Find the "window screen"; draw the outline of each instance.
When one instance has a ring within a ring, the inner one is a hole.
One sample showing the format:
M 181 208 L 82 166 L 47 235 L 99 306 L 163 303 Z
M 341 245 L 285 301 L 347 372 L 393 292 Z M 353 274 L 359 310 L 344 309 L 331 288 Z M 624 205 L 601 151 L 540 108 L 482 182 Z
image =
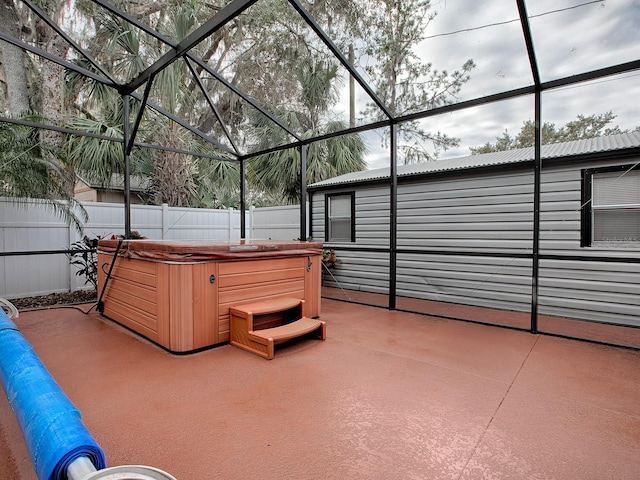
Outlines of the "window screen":
M 598 242 L 616 244 L 640 244 L 640 169 L 623 172 L 592 173 L 592 242 Z
M 328 196 L 326 204 L 327 212 L 326 240 L 333 242 L 351 242 L 355 241 L 354 235 L 353 202 L 353 193 L 346 194 L 336 194 Z

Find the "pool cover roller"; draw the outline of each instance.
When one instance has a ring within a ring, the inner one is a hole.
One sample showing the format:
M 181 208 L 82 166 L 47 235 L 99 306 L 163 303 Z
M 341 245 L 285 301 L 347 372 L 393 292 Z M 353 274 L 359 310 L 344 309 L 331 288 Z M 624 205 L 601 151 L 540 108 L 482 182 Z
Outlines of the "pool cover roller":
M 67 480 L 67 467 L 81 456 L 87 457 L 98 470 L 105 468 L 105 460 L 103 451 L 82 423 L 80 412 L 71 402 L 54 380 L 12 320 L 0 308 L 0 376 L 10 406 L 16 416 L 32 459 L 33 465 L 39 480 Z

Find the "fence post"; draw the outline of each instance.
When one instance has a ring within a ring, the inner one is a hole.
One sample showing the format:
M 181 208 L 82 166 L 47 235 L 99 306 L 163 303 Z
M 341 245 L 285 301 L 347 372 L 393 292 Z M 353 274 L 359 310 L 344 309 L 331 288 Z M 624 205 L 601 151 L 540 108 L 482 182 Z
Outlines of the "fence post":
M 169 227 L 168 224 L 169 223 L 168 216 L 168 204 L 164 203 L 162 204 L 161 215 L 161 226 L 162 228 L 161 239 L 164 240 Z
M 67 273 L 68 280 L 67 284 L 69 293 L 70 292 L 74 291 L 74 287 L 73 282 L 74 273 L 72 270 L 71 262 L 68 260 L 66 269 Z M 72 235 L 73 233 L 71 223 L 67 223 L 67 233 L 68 247 L 70 250 L 73 243 Z
M 77 290 L 84 285 L 79 283 L 80 278 L 76 273 L 76 267 L 71 265 L 70 259 L 66 254 L 65 256 L 67 259 L 67 267 L 66 269 L 68 277 L 68 291 L 71 292 Z M 82 231 L 79 233 L 71 223 L 67 223 L 66 226 L 67 231 L 68 247 L 66 248 L 70 249 L 74 243 L 81 240 L 84 236 L 84 226 Z
M 249 209 L 249 238 L 252 239 L 254 238 L 254 232 L 255 212 L 255 206 L 251 205 Z

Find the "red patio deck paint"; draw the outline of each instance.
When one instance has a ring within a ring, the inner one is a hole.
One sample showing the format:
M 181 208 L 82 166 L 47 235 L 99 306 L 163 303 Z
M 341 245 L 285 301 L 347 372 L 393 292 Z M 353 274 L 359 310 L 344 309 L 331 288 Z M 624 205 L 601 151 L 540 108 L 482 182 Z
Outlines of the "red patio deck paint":
M 607 346 L 477 324 L 442 319 L 322 299 L 322 317 L 328 324 L 326 342 L 308 339 L 282 346 L 271 362 L 228 345 L 185 356 L 174 356 L 96 313 L 87 315 L 70 308 L 22 312 L 16 323 L 54 377 L 83 414 L 83 421 L 105 451 L 108 465 L 147 464 L 165 470 L 181 480 L 242 479 L 465 479 L 499 478 L 564 479 L 636 478 L 640 463 L 640 351 Z M 6 401 L 0 402 L 0 460 L 0 479 L 33 480 L 35 476 L 15 419 Z

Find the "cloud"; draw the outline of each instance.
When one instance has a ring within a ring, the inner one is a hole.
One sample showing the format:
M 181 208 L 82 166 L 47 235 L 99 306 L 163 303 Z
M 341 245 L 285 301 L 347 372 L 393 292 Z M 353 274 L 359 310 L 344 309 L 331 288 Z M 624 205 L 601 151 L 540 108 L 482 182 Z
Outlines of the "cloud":
M 451 71 L 460 67 L 470 57 L 478 65 L 471 73 L 471 80 L 463 87 L 458 101 L 476 98 L 533 84 L 528 57 L 519 21 L 501 24 L 519 18 L 515 2 L 503 0 L 457 2 L 444 0 L 433 4 L 439 13 L 428 27 L 427 38 L 416 51 L 436 68 Z M 536 56 L 543 82 L 639 59 L 640 49 L 640 1 L 630 0 L 593 2 L 585 0 L 559 4 L 556 0 L 527 1 L 528 14 L 535 17 L 530 20 Z M 580 114 L 589 115 L 611 111 L 617 116 L 615 123 L 624 129 L 640 125 L 635 98 L 640 98 L 640 71 L 543 92 L 542 120 L 562 125 Z M 421 123 L 425 128 L 461 138 L 461 146 L 444 153 L 441 158 L 469 155 L 469 146 L 478 146 L 499 136 L 506 130 L 515 136 L 524 121 L 534 119 L 533 96 L 521 98 L 424 119 Z M 388 165 L 389 155 L 379 142 L 369 146 L 369 168 Z M 561 9 L 568 10 L 549 13 Z
M 531 26 L 538 63 L 543 81 L 564 77 L 621 63 L 637 58 L 639 36 L 637 26 L 640 19 L 638 7 L 628 2 L 606 2 L 588 3 L 583 6 L 538 17 L 531 19 Z M 629 24 L 629 17 L 636 17 L 636 26 L 634 30 Z
M 432 1 L 437 15 L 425 30 L 426 39 L 414 50 L 424 62 L 430 62 L 434 69 L 452 71 L 460 68 L 470 58 L 477 64 L 455 101 L 464 101 L 532 85 L 533 77 L 515 2 L 511 0 L 459 1 Z M 536 57 L 543 82 L 640 59 L 640 2 L 636 0 L 599 1 L 587 0 L 573 0 L 560 3 L 555 0 L 528 0 L 527 5 Z M 630 72 L 617 76 L 545 91 L 542 98 L 542 121 L 563 125 L 581 114 L 587 116 L 611 111 L 617 116 L 614 122 L 623 129 L 633 129 L 640 124 L 635 98 L 640 98 L 640 72 Z M 533 95 L 423 119 L 420 123 L 427 131 L 440 132 L 461 139 L 461 146 L 442 153 L 440 159 L 469 155 L 469 148 L 492 142 L 506 130 L 512 135 L 517 134 L 525 121 L 534 119 Z M 363 134 L 368 150 L 367 159 L 370 169 L 389 165 L 389 148 L 382 144 L 379 132 Z M 356 112 L 362 112 L 369 97 L 357 85 Z M 339 107 L 348 118 L 348 97 L 346 84 Z

